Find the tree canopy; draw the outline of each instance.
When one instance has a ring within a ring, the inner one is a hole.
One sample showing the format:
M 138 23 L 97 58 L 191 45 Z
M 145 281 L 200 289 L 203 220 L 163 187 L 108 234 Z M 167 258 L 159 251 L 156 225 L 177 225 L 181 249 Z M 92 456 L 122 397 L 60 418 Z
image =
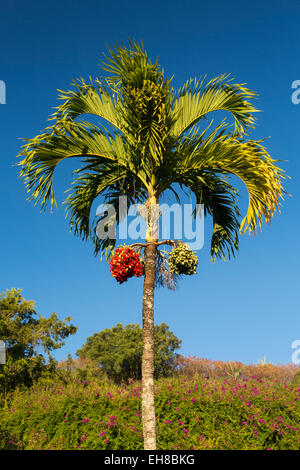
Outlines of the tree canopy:
M 119 46 L 109 52 L 102 64 L 102 77 L 95 79 L 74 81 L 72 90 L 60 92 L 61 103 L 50 118 L 50 125 L 40 135 L 26 140 L 20 155 L 21 174 L 31 198 L 46 208 L 49 202 L 51 207 L 56 204 L 53 188 L 53 178 L 56 166 L 68 158 L 76 158 L 78 163 L 70 193 L 65 201 L 71 230 L 84 239 L 93 239 L 96 253 L 101 252 L 111 256 L 116 241 L 109 237 L 99 240 L 95 234 L 95 225 L 90 215 L 93 202 L 99 195 L 103 202 L 114 206 L 118 223 L 123 217 L 118 204 L 118 196 L 127 195 L 128 204 L 145 202 L 148 197 L 154 196 L 158 202 L 165 191 L 171 191 L 177 195 L 177 187 L 187 188 L 195 197 L 196 203 L 204 205 L 205 214 L 213 218 L 213 234 L 211 240 L 211 256 L 213 260 L 217 258 L 228 258 L 238 250 L 238 233 L 253 232 L 260 227 L 263 220 L 269 222 L 277 209 L 284 192 L 282 181 L 284 173 L 277 165 L 277 161 L 270 157 L 261 140 L 248 139 L 248 131 L 254 127 L 256 109 L 252 102 L 257 95 L 243 84 L 235 83 L 229 75 L 221 75 L 212 79 L 188 80 L 178 91 L 174 89 L 157 62 L 151 62 L 143 46 L 130 41 L 130 48 Z M 241 221 L 238 205 L 238 192 L 231 182 L 231 175 L 240 178 L 247 188 L 249 201 L 247 213 Z M 224 111 L 229 118 L 215 124 L 211 118 L 215 111 Z M 87 120 L 89 116 L 98 117 L 97 124 Z
M 107 374 L 111 378 L 117 382 L 126 381 L 131 378 L 136 379 L 141 379 L 142 353 L 142 330 L 138 324 L 129 324 L 124 327 L 120 322 L 110 329 L 106 329 L 88 338 L 82 348 L 77 351 L 76 356 L 89 358 L 96 362 Z M 180 348 L 181 341 L 169 330 L 169 326 L 164 323 L 154 326 L 154 339 L 155 347 L 154 374 L 156 378 L 163 376 L 168 376 L 172 371 L 176 363 L 176 355 L 175 351 Z
M 70 335 L 75 333 L 78 329 L 71 322 L 70 316 L 63 320 L 59 320 L 56 312 L 54 312 L 47 318 L 37 314 L 34 301 L 29 301 L 24 299 L 21 294 L 22 289 L 11 289 L 0 295 L 0 339 L 5 342 L 6 354 L 6 363 L 0 366 L 0 384 L 1 381 L 10 387 L 20 383 L 31 383 L 33 378 L 36 378 L 45 369 L 46 359 L 53 362 L 52 351 L 61 347 L 65 344 L 64 340 Z

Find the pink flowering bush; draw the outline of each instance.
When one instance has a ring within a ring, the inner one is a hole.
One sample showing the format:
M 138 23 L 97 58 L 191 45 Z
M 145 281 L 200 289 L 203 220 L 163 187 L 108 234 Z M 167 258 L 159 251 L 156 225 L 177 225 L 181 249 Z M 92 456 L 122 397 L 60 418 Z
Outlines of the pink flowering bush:
M 230 377 L 207 379 L 196 377 L 180 376 L 176 378 L 161 379 L 156 382 L 157 436 L 159 449 L 174 450 L 220 449 L 247 450 L 300 450 L 300 385 L 259 376 L 254 376 L 237 380 Z M 141 382 L 132 382 L 121 387 L 105 382 L 99 384 L 81 381 L 64 385 L 57 384 L 52 386 L 36 385 L 29 390 L 17 391 L 7 399 L 6 406 L 0 409 L 0 449 L 75 449 L 79 450 L 92 449 L 110 449 L 131 450 L 143 448 L 141 412 Z

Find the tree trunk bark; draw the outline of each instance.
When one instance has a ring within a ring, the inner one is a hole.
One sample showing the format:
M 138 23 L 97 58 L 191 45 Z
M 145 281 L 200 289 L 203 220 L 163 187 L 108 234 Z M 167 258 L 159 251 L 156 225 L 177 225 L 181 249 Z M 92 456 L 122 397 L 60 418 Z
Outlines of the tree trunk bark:
M 156 421 L 155 408 L 154 385 L 154 301 L 155 275 L 155 261 L 157 246 L 156 247 L 157 237 L 157 220 L 153 221 L 151 217 L 151 205 L 156 203 L 156 199 L 152 198 L 148 200 L 148 227 L 146 240 L 145 257 L 145 269 L 143 299 L 143 345 L 142 368 L 142 412 L 143 428 L 144 450 L 156 450 Z

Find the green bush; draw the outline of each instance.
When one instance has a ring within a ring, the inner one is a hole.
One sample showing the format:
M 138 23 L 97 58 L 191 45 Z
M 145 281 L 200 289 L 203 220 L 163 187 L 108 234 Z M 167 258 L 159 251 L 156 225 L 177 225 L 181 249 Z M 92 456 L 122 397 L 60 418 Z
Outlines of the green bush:
M 300 415 L 299 396 L 300 388 L 265 379 L 248 379 L 237 381 L 231 378 L 216 380 L 199 380 L 179 378 L 161 379 L 156 382 L 156 403 L 158 448 L 168 450 L 177 449 L 190 450 L 195 449 L 272 450 L 300 450 Z M 16 391 L 7 399 L 3 408 L 0 412 L 0 449 L 104 449 L 137 450 L 143 448 L 141 412 L 141 382 L 131 383 L 127 386 L 118 387 L 108 382 L 96 384 L 78 380 L 66 385 L 59 383 L 53 385 L 37 384 L 30 390 Z
M 138 324 L 129 324 L 124 327 L 120 322 L 110 329 L 106 329 L 88 338 L 82 348 L 75 353 L 81 358 L 89 358 L 105 372 L 109 378 L 118 384 L 126 382 L 130 379 L 141 380 L 142 371 L 142 348 L 143 350 L 142 330 Z M 154 348 L 155 352 L 154 363 L 154 378 L 165 377 L 171 375 L 176 366 L 177 354 L 174 352 L 180 348 L 181 340 L 178 339 L 166 324 L 154 325 Z

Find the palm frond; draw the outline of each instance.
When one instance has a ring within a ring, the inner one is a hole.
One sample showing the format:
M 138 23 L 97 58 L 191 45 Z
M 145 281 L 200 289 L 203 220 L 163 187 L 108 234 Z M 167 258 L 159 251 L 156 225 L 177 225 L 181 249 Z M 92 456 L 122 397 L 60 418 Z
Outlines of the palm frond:
M 120 112 L 124 124 L 123 132 L 127 140 L 131 143 L 133 151 L 138 157 L 139 165 L 153 173 L 155 167 L 160 165 L 170 134 L 172 120 L 169 96 L 170 96 L 170 81 L 165 79 L 163 72 L 159 70 L 157 60 L 153 65 L 147 56 L 144 48 L 133 42 L 131 51 L 124 47 L 120 47 L 115 50 L 110 50 L 110 56 L 107 56 L 102 68 L 110 73 L 109 83 L 122 93 L 122 108 Z
M 248 101 L 256 96 L 254 92 L 245 87 L 245 84 L 232 84 L 228 79 L 229 75 L 222 75 L 211 80 L 205 85 L 205 79 L 200 81 L 194 80 L 189 80 L 178 92 L 174 99 L 172 107 L 174 115 L 177 117 L 173 128 L 173 135 L 180 136 L 194 126 L 204 117 L 211 112 L 219 110 L 225 111 L 229 113 L 233 116 L 235 125 L 235 132 L 242 134 L 250 127 L 253 127 L 254 121 L 253 113 L 259 111 Z
M 150 81 L 156 83 L 158 78 L 162 79 L 162 73 L 159 69 L 157 61 L 153 64 L 147 55 L 147 53 L 144 48 L 143 44 L 139 45 L 136 41 L 129 41 L 130 49 L 121 44 L 117 44 L 115 48 L 108 48 L 109 55 L 104 54 L 105 60 L 101 62 L 100 66 L 102 70 L 109 72 L 109 76 L 106 79 L 107 83 L 117 88 L 120 87 L 127 87 L 129 84 L 135 88 L 142 89 L 145 81 Z
M 32 139 L 25 139 L 27 143 L 23 148 L 19 156 L 26 156 L 19 164 L 22 168 L 20 174 L 24 179 L 26 187 L 31 199 L 41 202 L 42 208 L 46 207 L 48 202 L 50 201 L 52 211 L 53 204 L 56 204 L 53 189 L 53 177 L 55 169 L 60 162 L 67 158 L 75 157 L 80 158 L 81 163 L 87 164 L 91 162 L 98 165 L 112 161 L 134 172 L 134 170 L 124 143 L 120 135 L 105 135 L 101 129 L 89 123 L 71 122 L 64 122 L 60 121 L 60 127 L 49 128 L 48 131 Z
M 213 218 L 213 232 L 211 240 L 211 259 L 213 262 L 217 258 L 221 258 L 225 261 L 235 255 L 238 250 L 239 242 L 240 214 L 236 199 L 237 195 L 237 191 L 227 182 L 220 178 L 209 176 L 210 184 L 200 184 L 199 193 L 195 187 L 194 191 L 197 198 L 197 204 L 204 204 L 204 215 L 210 214 Z
M 211 260 L 213 261 L 217 258 L 222 258 L 224 261 L 235 255 L 238 248 L 238 239 L 240 224 L 240 214 L 237 202 L 238 191 L 220 174 L 204 170 L 193 170 L 183 174 L 179 171 L 177 175 L 173 174 L 173 181 L 190 189 L 195 196 L 197 205 L 204 204 L 204 216 L 212 216 L 213 220 L 213 232 L 211 240 Z M 196 207 L 194 211 L 194 216 L 197 216 Z
M 118 95 L 111 95 L 110 91 L 97 79 L 93 80 L 90 77 L 90 82 L 87 82 L 83 79 L 73 81 L 73 84 L 76 90 L 65 91 L 57 90 L 60 92 L 59 99 L 64 100 L 63 104 L 56 108 L 55 113 L 51 115 L 50 120 L 55 120 L 59 121 L 68 119 L 73 120 L 84 114 L 90 114 L 98 116 L 104 119 L 120 131 L 124 131 L 124 124 L 122 121 L 122 115 L 120 111 L 122 104 Z
M 107 243 L 107 239 L 99 240 L 96 233 L 96 226 L 102 216 L 96 217 L 91 220 L 91 211 L 92 205 L 98 196 L 102 196 L 101 201 L 104 205 L 109 204 L 113 207 L 116 219 L 117 226 L 126 214 L 130 204 L 138 202 L 144 202 L 146 198 L 146 190 L 139 182 L 132 173 L 127 171 L 125 167 L 121 167 L 115 162 L 111 162 L 102 165 L 98 165 L 94 172 L 86 171 L 86 167 L 74 173 L 78 173 L 84 172 L 75 179 L 73 184 L 69 191 L 70 193 L 64 202 L 67 208 L 66 215 L 69 219 L 70 230 L 85 240 L 92 237 L 96 255 Z M 126 208 L 119 204 L 119 196 L 127 196 L 127 204 Z M 116 243 L 112 240 L 111 247 Z
M 196 138 L 194 142 L 196 149 L 190 158 L 183 158 L 181 164 L 177 163 L 177 171 L 187 175 L 190 171 L 205 170 L 212 172 L 236 175 L 242 180 L 248 190 L 249 200 L 247 213 L 241 223 L 240 229 L 244 234 L 247 230 L 255 232 L 258 226 L 261 228 L 262 220 L 269 222 L 276 211 L 280 211 L 279 207 L 280 201 L 285 193 L 282 183 L 286 173 L 275 164 L 279 161 L 271 158 L 266 149 L 262 144 L 263 140 L 257 141 L 252 140 L 244 141 L 231 135 L 224 134 L 223 129 L 219 134 L 215 135 L 213 140 L 210 136 L 202 141 L 200 147 Z

